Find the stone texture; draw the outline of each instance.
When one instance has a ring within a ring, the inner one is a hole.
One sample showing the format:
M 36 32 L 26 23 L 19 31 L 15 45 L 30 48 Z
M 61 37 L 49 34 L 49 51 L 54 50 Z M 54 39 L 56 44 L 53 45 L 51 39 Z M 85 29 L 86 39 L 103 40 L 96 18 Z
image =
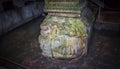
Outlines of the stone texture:
M 4 34 L 11 30 L 12 30 L 17 27 L 28 22 L 29 21 L 39 16 L 43 13 L 43 1 L 42 3 L 38 2 L 36 3 L 31 4 L 33 5 L 28 5 L 23 7 L 12 10 L 11 10 L 4 12 L 0 13 L 0 26 L 1 24 L 0 29 L 0 35 Z
M 23 19 L 26 20 L 27 20 L 33 17 L 32 10 L 30 6 L 25 6 L 21 8 L 21 14 Z
M 36 17 L 42 13 L 43 12 L 44 4 L 39 2 L 31 5 L 32 12 L 34 17 Z
M 94 26 L 95 29 L 100 30 L 113 31 L 120 31 L 120 25 L 118 24 L 108 24 L 100 23 L 96 23 Z
M 87 0 L 82 1 L 84 0 L 65 0 L 67 1 L 63 0 L 56 0 L 58 1 L 54 0 L 45 0 L 45 9 L 44 7 L 45 12 L 49 12 L 47 13 L 52 12 L 60 12 L 73 13 L 79 13 L 82 11 L 80 10 L 84 8 L 82 7 L 85 7 L 86 3 L 85 5 L 86 1 Z
M 111 36 L 109 35 L 114 33 L 113 32 L 95 31 L 92 34 L 92 39 L 90 40 L 91 42 L 88 47 L 88 51 L 87 55 L 78 60 L 74 61 L 68 60 L 53 60 L 45 57 L 41 54 L 42 52 L 40 48 L 39 41 L 38 43 L 38 38 L 40 30 L 39 26 L 43 19 L 42 20 L 40 16 L 39 18 L 32 21 L 24 25 L 23 26 L 16 29 L 10 33 L 5 36 L 0 38 L 0 56 L 1 56 L 8 59 L 13 61 L 17 63 L 27 67 L 27 69 L 120 69 L 120 36 L 117 34 L 111 35 Z M 17 68 L 13 68 L 10 64 L 7 69 L 19 69 Z M 5 68 L 8 64 L 7 64 L 0 62 L 0 65 L 3 64 Z M 17 65 L 12 65 L 15 66 Z M 4 62 L 6 62 L 5 60 Z M 111 34 L 108 34 L 109 33 Z
M 13 20 L 13 17 L 11 17 L 12 15 L 11 11 L 9 12 L 7 12 L 3 14 L 3 21 L 2 19 L 3 26 L 3 30 L 4 34 L 6 32 L 8 32 L 8 31 L 12 24 L 11 24 Z
M 85 7 L 81 13 L 81 18 L 86 26 L 87 26 L 88 31 L 89 30 L 95 19 L 95 17 L 93 13 L 89 7 Z
M 86 52 L 86 38 L 87 36 L 86 27 L 83 23 L 79 18 L 70 17 L 58 16 L 53 16 L 47 15 L 45 19 L 40 26 L 40 33 L 39 40 L 40 46 L 43 52 L 42 54 L 45 56 L 53 58 L 62 58 L 64 59 L 69 58 L 73 58 L 83 56 Z
M 99 30 L 103 30 L 114 31 L 120 31 L 120 12 L 116 11 L 103 11 L 101 10 L 96 20 L 95 26 L 94 24 L 95 29 Z

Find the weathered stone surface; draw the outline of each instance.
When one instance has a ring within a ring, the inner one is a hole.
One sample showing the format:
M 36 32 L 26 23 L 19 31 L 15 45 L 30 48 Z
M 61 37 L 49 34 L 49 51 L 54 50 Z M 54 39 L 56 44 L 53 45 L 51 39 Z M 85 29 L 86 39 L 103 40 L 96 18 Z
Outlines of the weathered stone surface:
M 28 19 L 33 17 L 32 10 L 30 6 L 26 6 L 21 8 L 21 13 L 22 17 L 24 20 L 28 20 Z
M 43 13 L 43 2 L 41 3 L 36 3 L 32 5 L 29 5 L 19 8 L 20 9 L 10 10 L 6 12 L 0 13 L 0 35 L 1 35 L 19 26 L 31 20 L 36 17 L 37 17 L 41 14 Z
M 38 8 L 36 9 L 39 9 L 42 13 L 43 11 L 44 3 L 39 2 L 36 7 Z
M 81 8 L 82 10 L 84 6 L 85 7 L 86 0 L 82 1 L 84 0 L 45 0 L 45 10 L 44 8 L 45 12 L 62 12 L 75 13 L 80 13 L 81 12 Z
M 87 38 L 86 28 L 82 21 L 78 18 L 69 17 L 57 16 L 52 16 L 48 15 L 40 26 L 41 30 L 41 35 L 39 36 L 39 40 L 40 46 L 43 52 L 42 53 L 43 55 L 48 57 L 63 58 L 74 58 L 80 56 L 84 56 L 82 55 L 86 53 L 86 36 Z
M 22 19 L 19 19 L 20 15 L 19 14 L 18 16 L 16 12 L 11 10 L 12 11 L 5 12 L 1 14 L 0 15 L 0 22 L 2 30 L 0 30 L 2 33 L 5 33 L 13 29 L 14 28 L 15 28 L 21 24 L 20 21 Z
M 13 4 L 17 7 L 23 7 L 26 0 L 13 0 Z
M 103 30 L 116 31 L 120 31 L 120 12 L 116 11 L 103 11 L 101 10 L 97 19 L 96 20 L 95 27 L 94 25 L 95 29 L 99 30 Z
M 23 24 L 23 21 L 21 16 L 19 12 L 14 10 L 12 10 L 11 13 L 11 18 L 13 18 L 11 25 L 9 29 L 9 31 Z
M 90 8 L 86 6 L 81 13 L 81 18 L 83 22 L 86 26 L 87 28 L 87 32 L 90 33 L 92 28 L 92 25 L 95 19 L 94 13 L 92 12 Z
M 43 22 L 40 27 L 41 29 L 40 33 L 42 34 L 39 36 L 39 40 L 40 46 L 43 52 L 42 54 L 49 57 L 62 58 L 71 58 L 82 55 L 86 53 L 86 45 L 88 44 L 86 39 L 87 35 L 86 26 L 87 28 L 87 30 L 90 31 L 91 26 L 95 18 L 91 10 L 87 7 L 86 2 L 86 0 L 67 0 L 65 1 L 45 0 L 45 7 L 44 11 L 47 12 L 48 12 L 48 15 Z M 53 12 L 52 13 L 60 14 L 60 12 L 65 13 L 62 15 L 66 15 L 68 13 L 72 14 L 75 13 L 81 16 L 80 18 L 76 18 L 68 16 L 65 16 L 51 15 L 49 13 Z M 65 28 L 62 28 L 63 27 Z
M 95 18 L 93 13 L 92 12 L 89 7 L 85 7 L 81 13 L 81 18 L 86 26 L 88 27 L 91 26 L 91 25 L 93 22 Z
M 3 32 L 8 32 L 10 27 L 11 27 L 13 20 L 14 20 L 12 16 L 12 12 L 11 11 L 7 11 L 9 12 L 4 13 L 3 18 L 5 20 L 2 21 L 3 25 Z
M 22 19 L 20 14 L 18 14 L 20 13 L 16 11 L 12 11 L 12 16 L 14 20 L 13 19 L 13 23 L 18 24 Z
M 74 61 L 70 63 L 70 60 L 66 61 L 67 60 L 49 60 L 51 59 L 44 57 L 45 56 L 41 55 L 42 51 L 40 50 L 40 46 L 38 42 L 39 31 L 40 31 L 39 25 L 42 21 L 42 19 L 44 18 L 40 17 L 36 19 L 35 19 L 21 27 L 17 29 L 16 29 L 10 33 L 6 36 L 1 38 L 0 41 L 0 56 L 4 56 L 4 57 L 14 61 L 15 62 L 19 64 L 23 65 L 27 67 L 27 69 L 120 69 L 120 36 L 116 34 L 116 35 L 109 36 L 103 32 L 98 31 L 94 31 L 91 41 L 91 45 L 90 43 L 89 48 L 87 55 L 76 61 Z M 1 62 L 0 64 L 7 66 L 9 65 Z M 8 69 L 19 69 L 17 68 L 9 68 L 12 66 L 9 66 Z M 112 32 L 105 32 L 108 33 L 114 33 Z M 104 35 L 102 34 L 104 33 Z
M 33 6 L 32 4 L 32 9 L 34 17 L 38 16 L 41 12 L 38 10 L 40 9 L 38 9 L 36 4 L 34 4 Z
M 103 30 L 114 31 L 120 31 L 120 25 L 116 24 L 108 24 L 100 23 L 96 23 L 94 26 L 95 29 L 99 30 Z

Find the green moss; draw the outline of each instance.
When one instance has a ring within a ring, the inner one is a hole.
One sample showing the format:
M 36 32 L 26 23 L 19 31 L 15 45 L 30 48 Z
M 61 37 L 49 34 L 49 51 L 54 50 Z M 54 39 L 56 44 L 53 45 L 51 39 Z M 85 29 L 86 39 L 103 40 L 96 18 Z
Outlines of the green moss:
M 45 51 L 48 54 L 48 52 L 53 52 L 51 53 L 52 57 L 54 57 L 69 58 L 76 55 L 77 53 L 78 55 L 80 50 L 81 51 L 85 46 L 85 41 L 84 43 L 85 38 L 82 37 L 87 37 L 86 28 L 83 23 L 79 18 L 66 17 L 56 16 L 47 16 L 46 18 L 41 25 L 41 26 L 45 25 L 50 27 L 50 29 L 47 29 L 52 31 L 48 31 L 50 32 L 45 35 L 47 36 L 41 35 L 42 36 L 38 39 L 41 39 L 38 41 L 42 44 L 40 45 L 44 45 L 44 47 L 42 46 L 40 46 L 44 53 Z M 44 33 L 48 30 L 46 30 L 41 34 L 46 34 Z M 50 55 L 47 55 L 48 56 L 50 57 Z M 42 28 L 41 31 L 43 31 Z
M 64 0 L 59 1 L 57 0 L 51 0 L 53 1 L 49 0 L 45 0 L 45 10 L 44 8 L 45 12 L 63 12 L 76 13 L 80 13 L 80 10 L 85 6 L 83 4 L 79 2 L 79 0 L 74 1 L 76 0 L 71 1 L 69 0 L 68 1 Z

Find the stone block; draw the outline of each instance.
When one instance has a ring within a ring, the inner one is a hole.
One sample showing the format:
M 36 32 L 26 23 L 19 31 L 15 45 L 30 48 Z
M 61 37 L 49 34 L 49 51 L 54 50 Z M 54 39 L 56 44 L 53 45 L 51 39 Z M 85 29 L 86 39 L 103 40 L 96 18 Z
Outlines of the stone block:
M 33 17 L 32 10 L 30 6 L 28 5 L 29 6 L 25 6 L 21 8 L 21 15 L 23 19 L 28 21 L 30 19 Z
M 19 12 L 14 10 L 14 12 L 13 10 L 11 16 L 13 19 L 12 24 L 12 28 L 15 28 L 22 24 L 22 18 Z
M 2 25 L 3 33 L 5 33 L 9 31 L 10 29 L 8 28 L 10 28 L 12 24 L 13 18 L 11 14 L 11 11 L 10 11 L 3 13 L 1 17 L 2 21 L 1 20 Z
M 41 13 L 42 15 L 43 9 L 43 4 L 41 3 L 36 3 L 32 5 L 32 9 L 34 17 L 36 17 L 40 15 Z
M 106 24 L 100 23 L 96 23 L 94 26 L 95 29 L 97 30 L 101 30 L 114 31 L 120 31 L 120 27 L 119 29 L 120 26 L 116 24 Z

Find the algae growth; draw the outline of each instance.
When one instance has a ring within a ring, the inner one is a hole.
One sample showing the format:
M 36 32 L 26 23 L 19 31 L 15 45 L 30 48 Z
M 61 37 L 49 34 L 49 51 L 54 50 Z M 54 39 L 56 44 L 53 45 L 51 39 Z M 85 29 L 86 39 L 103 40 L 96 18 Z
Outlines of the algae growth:
M 86 32 L 86 28 L 83 22 L 78 18 L 69 17 L 55 16 L 47 16 L 41 25 L 40 24 L 41 32 L 40 30 L 41 35 L 39 36 L 39 40 L 40 46 L 43 52 L 41 53 L 44 55 L 49 57 L 62 58 L 71 58 L 81 55 L 81 54 L 84 50 L 86 46 L 85 47 L 87 33 Z

